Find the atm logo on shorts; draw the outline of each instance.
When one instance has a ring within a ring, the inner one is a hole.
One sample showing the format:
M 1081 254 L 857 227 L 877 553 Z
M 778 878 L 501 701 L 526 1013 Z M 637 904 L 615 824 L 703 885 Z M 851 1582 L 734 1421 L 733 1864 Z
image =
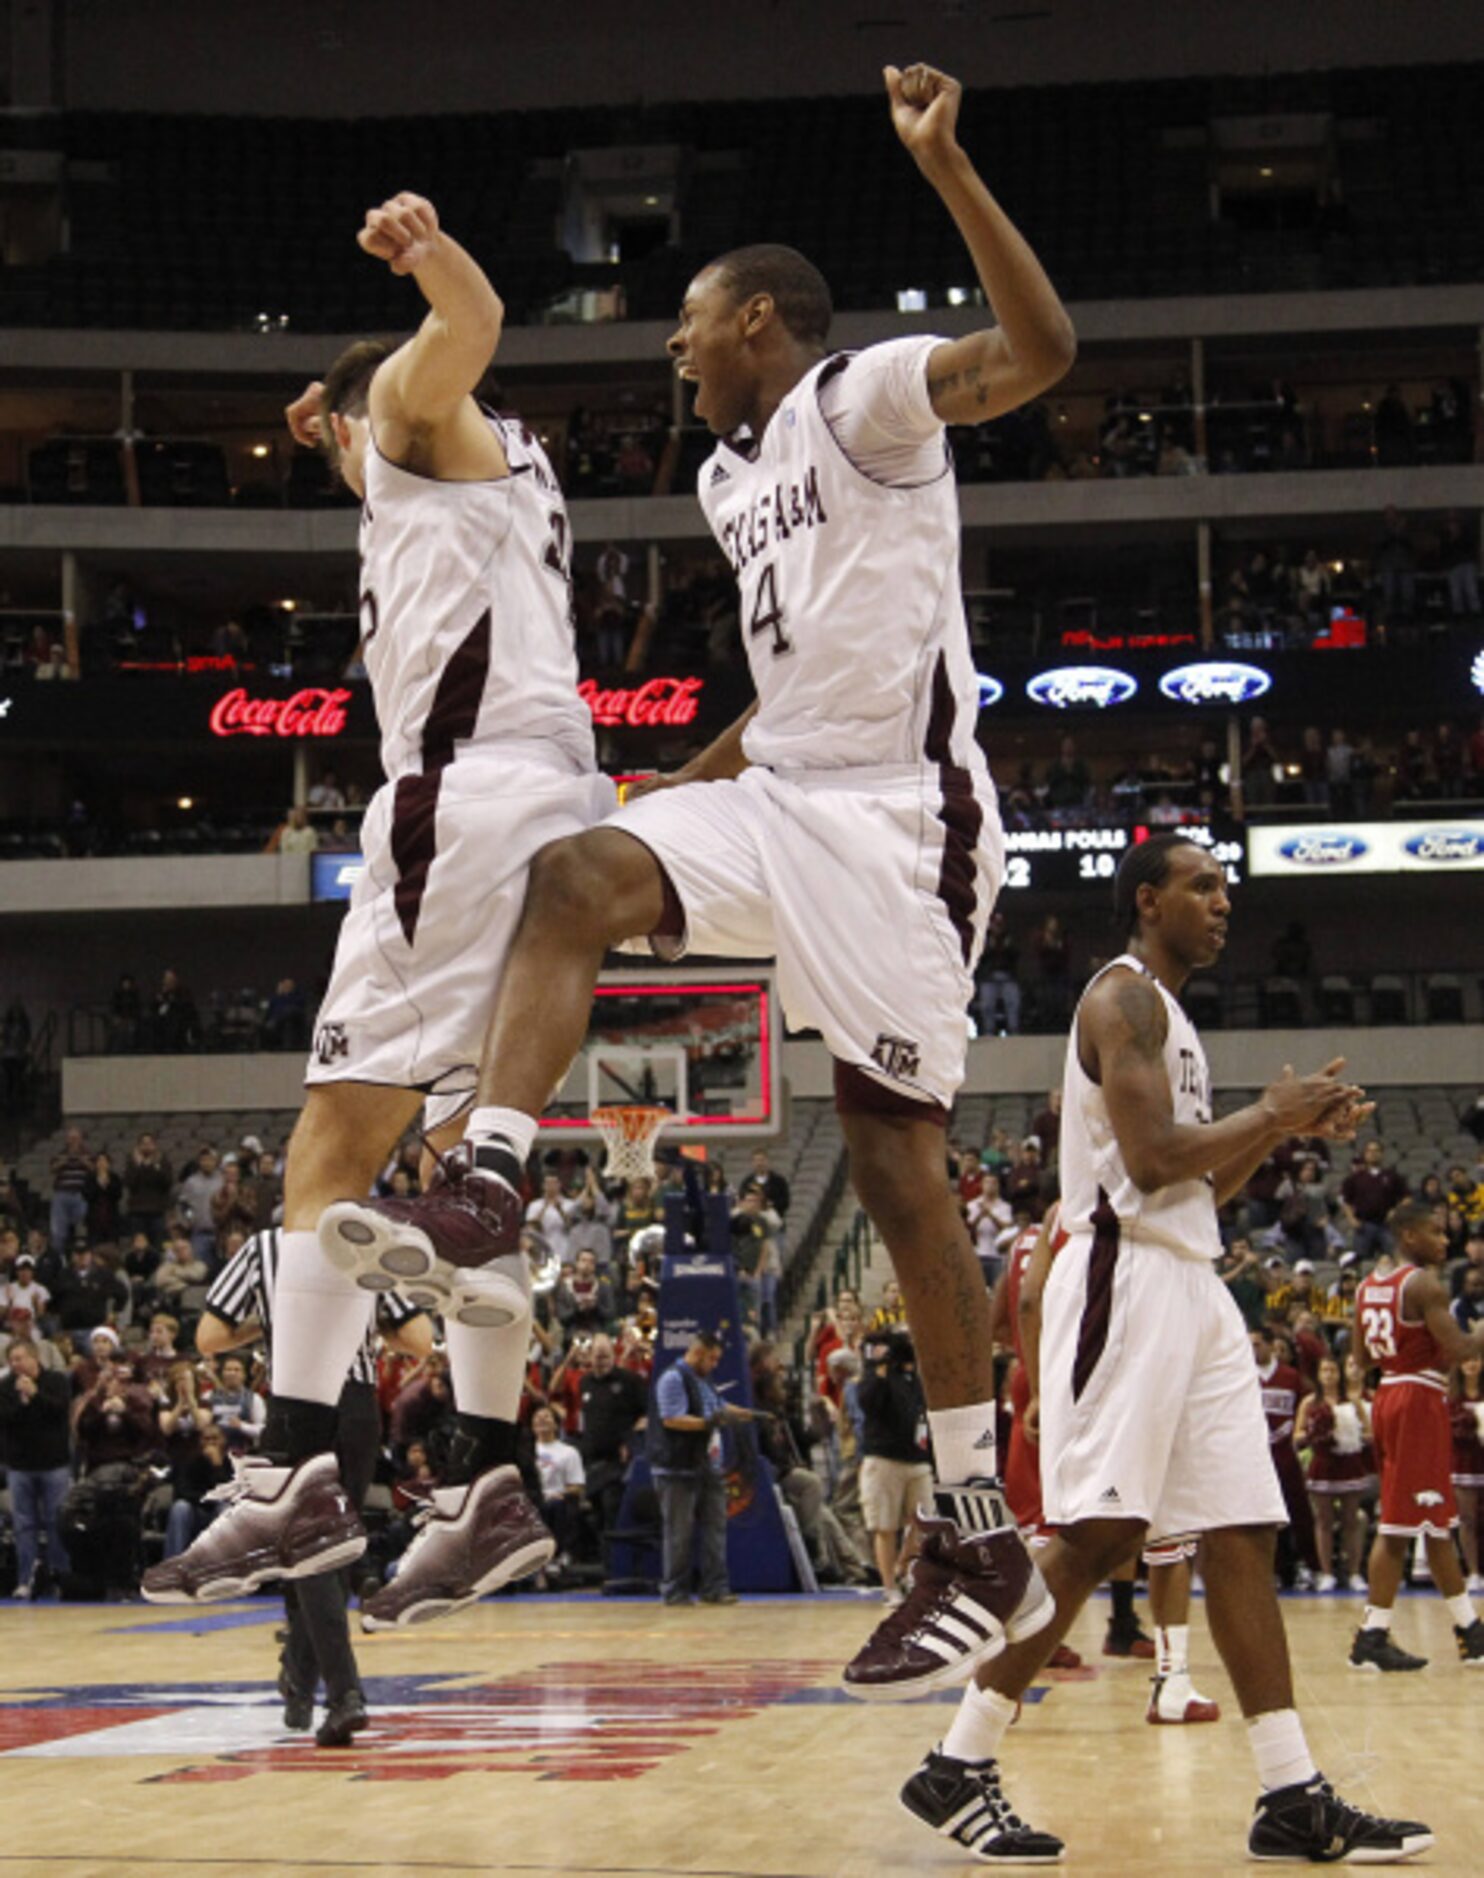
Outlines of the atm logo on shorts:
M 916 1080 L 920 1072 L 920 1045 L 915 1041 L 882 1033 L 878 1035 L 871 1052 L 871 1060 L 886 1075 L 898 1080 Z
M 321 1066 L 328 1067 L 341 1059 L 348 1059 L 350 1050 L 349 1040 L 345 1025 L 335 1020 L 320 1024 L 315 1034 L 314 1045 L 314 1056 Z

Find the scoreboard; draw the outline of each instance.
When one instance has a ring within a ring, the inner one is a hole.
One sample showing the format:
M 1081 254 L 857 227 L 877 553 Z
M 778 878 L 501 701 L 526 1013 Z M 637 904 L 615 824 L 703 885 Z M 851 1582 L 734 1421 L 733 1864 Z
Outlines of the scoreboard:
M 1179 832 L 1182 837 L 1210 849 L 1224 867 L 1229 884 L 1240 884 L 1246 873 L 1244 844 L 1238 836 L 1217 835 L 1207 823 L 1179 824 L 1167 831 L 1145 823 L 1026 830 L 1006 829 L 1006 889 L 1039 892 L 1069 892 L 1085 887 L 1110 886 L 1124 852 L 1158 832 Z

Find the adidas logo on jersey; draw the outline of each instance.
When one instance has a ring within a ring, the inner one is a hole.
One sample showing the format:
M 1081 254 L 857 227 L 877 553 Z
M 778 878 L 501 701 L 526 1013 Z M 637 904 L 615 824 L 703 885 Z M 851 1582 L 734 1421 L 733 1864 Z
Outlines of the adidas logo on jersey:
M 1099 1505 L 1121 1505 L 1121 1498 L 1116 1488 L 1110 1487 L 1103 1492 L 1099 1498 Z
M 709 486 L 714 487 L 720 484 L 731 480 L 730 474 L 722 463 L 718 463 L 714 466 L 709 482 Z

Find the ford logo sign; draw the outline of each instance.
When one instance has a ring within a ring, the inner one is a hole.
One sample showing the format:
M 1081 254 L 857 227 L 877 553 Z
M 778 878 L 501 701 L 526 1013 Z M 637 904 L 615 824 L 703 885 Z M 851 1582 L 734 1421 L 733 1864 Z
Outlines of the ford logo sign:
M 1297 866 L 1323 868 L 1342 866 L 1358 859 L 1368 852 L 1368 844 L 1358 836 L 1340 831 L 1315 831 L 1296 836 L 1279 845 L 1279 855 Z
M 1440 864 L 1474 861 L 1484 857 L 1484 831 L 1462 828 L 1442 828 L 1422 831 L 1408 838 L 1403 844 L 1406 853 L 1419 860 Z
M 990 707 L 1000 701 L 1004 695 L 1004 686 L 1000 681 L 990 675 L 979 673 L 977 677 L 979 693 L 979 704 L 981 709 Z
M 1134 696 L 1138 688 L 1135 678 L 1117 669 L 1098 666 L 1066 666 L 1052 669 L 1037 675 L 1028 681 L 1026 689 L 1029 697 L 1037 703 L 1059 709 L 1081 706 L 1103 709 L 1122 703 Z
M 1474 657 L 1471 668 L 1471 678 L 1474 688 L 1484 694 L 1484 650 Z
M 1234 706 L 1262 696 L 1271 688 L 1272 680 L 1266 671 L 1253 665 L 1228 661 L 1204 661 L 1184 665 L 1163 675 L 1159 681 L 1161 692 L 1170 700 L 1190 705 L 1219 704 Z

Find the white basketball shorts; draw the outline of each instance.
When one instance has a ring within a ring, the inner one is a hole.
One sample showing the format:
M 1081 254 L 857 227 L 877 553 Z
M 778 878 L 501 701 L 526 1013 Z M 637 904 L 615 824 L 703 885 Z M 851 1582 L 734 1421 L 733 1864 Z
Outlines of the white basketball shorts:
M 365 864 L 341 929 L 330 986 L 322 1004 L 305 1079 L 310 1085 L 347 1080 L 392 1085 L 426 1094 L 430 1129 L 455 1116 L 475 1090 L 479 1060 L 509 946 L 521 913 L 531 858 L 548 842 L 584 831 L 612 810 L 616 794 L 609 778 L 533 760 L 470 752 L 437 773 L 401 779 L 380 789 L 367 811 L 362 832 Z
M 988 770 L 957 770 L 947 792 L 936 764 L 831 771 L 779 772 L 752 766 L 736 780 L 692 783 L 656 792 L 618 810 L 608 823 L 639 839 L 661 861 L 678 895 L 685 918 L 684 951 L 731 958 L 776 958 L 782 1007 L 790 1027 L 818 1029 L 834 1057 L 909 1099 L 949 1108 L 963 1077 L 975 964 L 1003 873 L 1003 838 Z
M 1040 1370 L 1041 1469 L 1046 1519 L 1059 1527 L 1091 1519 L 1135 1519 L 1147 1522 L 1151 1536 L 1166 1539 L 1231 1526 L 1285 1523 L 1287 1515 L 1272 1463 L 1253 1354 L 1241 1313 L 1211 1264 L 1120 1233 L 1115 1226 L 1106 1233 L 1071 1236 L 1053 1265 L 1044 1293 Z

